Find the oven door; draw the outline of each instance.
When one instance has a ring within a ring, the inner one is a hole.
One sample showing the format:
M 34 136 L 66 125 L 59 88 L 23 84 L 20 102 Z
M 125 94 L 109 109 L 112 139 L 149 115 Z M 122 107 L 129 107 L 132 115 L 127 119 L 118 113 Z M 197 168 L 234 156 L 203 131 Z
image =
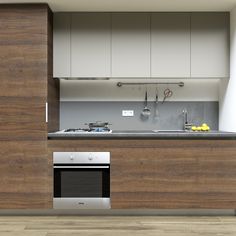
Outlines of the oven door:
M 64 165 L 58 164 L 60 165 L 54 165 L 54 195 L 53 204 L 55 209 L 98 209 L 110 208 L 110 165 Z

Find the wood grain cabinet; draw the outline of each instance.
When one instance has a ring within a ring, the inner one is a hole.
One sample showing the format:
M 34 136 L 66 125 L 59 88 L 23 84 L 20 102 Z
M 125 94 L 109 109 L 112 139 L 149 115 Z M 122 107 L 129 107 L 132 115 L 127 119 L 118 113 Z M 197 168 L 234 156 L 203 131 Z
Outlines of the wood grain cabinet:
M 146 13 L 113 13 L 112 16 L 112 77 L 150 77 L 150 14 Z
M 190 78 L 190 13 L 151 13 L 151 77 L 174 77 L 185 77 Z
M 127 141 L 127 145 L 133 146 L 137 145 L 135 149 L 126 147 L 118 149 L 112 151 L 111 160 L 111 190 L 112 208 L 120 209 L 141 208 L 174 209 L 192 209 L 196 208 L 215 209 L 236 209 L 236 162 L 235 158 L 236 148 L 232 146 L 235 141 L 222 141 L 180 140 L 176 141 L 170 140 L 147 140 L 143 141 Z
M 0 151 L 1 155 L 0 180 L 0 209 L 16 209 L 25 208 L 29 209 L 42 208 L 50 208 L 52 205 L 52 193 L 50 188 L 51 182 L 51 167 L 47 155 L 47 132 L 58 129 L 58 83 L 52 77 L 52 13 L 46 4 L 9 4 L 1 4 L 0 11 L 0 53 L 1 57 L 0 64 L 0 78 L 1 82 L 0 97 Z M 48 103 L 49 115 L 49 122 L 46 124 L 46 102 Z
M 157 176 L 156 165 L 157 167 L 156 160 L 150 152 L 150 150 L 143 148 L 144 149 L 134 148 L 122 148 L 118 150 L 113 150 L 111 154 L 111 192 L 112 208 L 157 208 L 156 195 L 157 190 L 156 185 L 156 178 Z
M 220 78 L 229 77 L 229 17 L 229 13 L 192 13 L 191 16 L 191 77 L 213 77 Z
M 147 140 L 133 139 L 93 140 L 49 140 L 48 151 L 49 157 L 52 157 L 53 151 L 107 151 L 111 152 L 111 205 L 112 209 L 236 209 L 236 140 L 175 140 L 151 139 Z

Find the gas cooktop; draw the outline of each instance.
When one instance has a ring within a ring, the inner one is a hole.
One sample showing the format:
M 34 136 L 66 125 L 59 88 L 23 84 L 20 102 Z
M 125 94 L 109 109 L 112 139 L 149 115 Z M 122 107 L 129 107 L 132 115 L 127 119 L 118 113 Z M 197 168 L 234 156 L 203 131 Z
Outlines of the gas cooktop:
M 91 133 L 92 134 L 97 133 L 101 134 L 112 133 L 112 130 L 108 128 L 103 127 L 100 127 L 96 128 L 72 128 L 61 130 L 55 133 L 71 134 L 87 134 Z

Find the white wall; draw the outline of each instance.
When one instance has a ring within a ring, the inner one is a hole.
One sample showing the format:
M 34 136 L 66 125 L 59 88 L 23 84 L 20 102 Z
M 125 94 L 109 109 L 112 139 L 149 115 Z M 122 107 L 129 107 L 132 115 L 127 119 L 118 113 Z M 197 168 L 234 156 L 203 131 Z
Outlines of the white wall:
M 225 80 L 220 82 L 220 92 L 219 90 L 220 95 L 219 124 L 219 130 L 236 132 L 236 7 L 231 11 L 230 16 L 230 41 L 231 39 L 230 46 L 230 78 L 229 80 Z
M 135 79 L 131 80 L 126 80 L 122 79 L 112 80 L 106 81 L 69 81 L 61 80 L 61 101 L 143 101 L 145 92 L 146 86 L 124 86 L 120 88 L 116 86 L 118 81 L 126 82 L 130 81 L 137 82 L 144 82 L 144 80 Z M 188 79 L 182 80 L 178 79 L 162 80 L 159 79 L 155 82 L 178 82 L 183 81 L 186 85 L 182 88 L 175 85 L 162 85 L 158 86 L 158 92 L 161 101 L 163 98 L 163 91 L 168 87 L 174 92 L 172 97 L 167 101 L 219 101 L 219 80 L 215 79 Z M 155 85 L 148 85 L 148 89 L 149 101 L 153 101 L 155 97 L 156 87 Z M 150 82 L 155 80 L 151 80 L 147 80 Z

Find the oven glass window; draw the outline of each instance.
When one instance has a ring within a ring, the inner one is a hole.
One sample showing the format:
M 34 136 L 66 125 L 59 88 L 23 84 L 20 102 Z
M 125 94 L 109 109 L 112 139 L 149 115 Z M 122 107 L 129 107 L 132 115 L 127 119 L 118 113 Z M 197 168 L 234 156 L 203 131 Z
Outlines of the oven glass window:
M 54 197 L 75 198 L 86 198 L 90 197 L 93 198 L 109 197 L 110 189 L 109 169 L 80 169 L 72 169 L 64 168 L 66 169 L 60 168 L 62 169 L 54 169 Z

